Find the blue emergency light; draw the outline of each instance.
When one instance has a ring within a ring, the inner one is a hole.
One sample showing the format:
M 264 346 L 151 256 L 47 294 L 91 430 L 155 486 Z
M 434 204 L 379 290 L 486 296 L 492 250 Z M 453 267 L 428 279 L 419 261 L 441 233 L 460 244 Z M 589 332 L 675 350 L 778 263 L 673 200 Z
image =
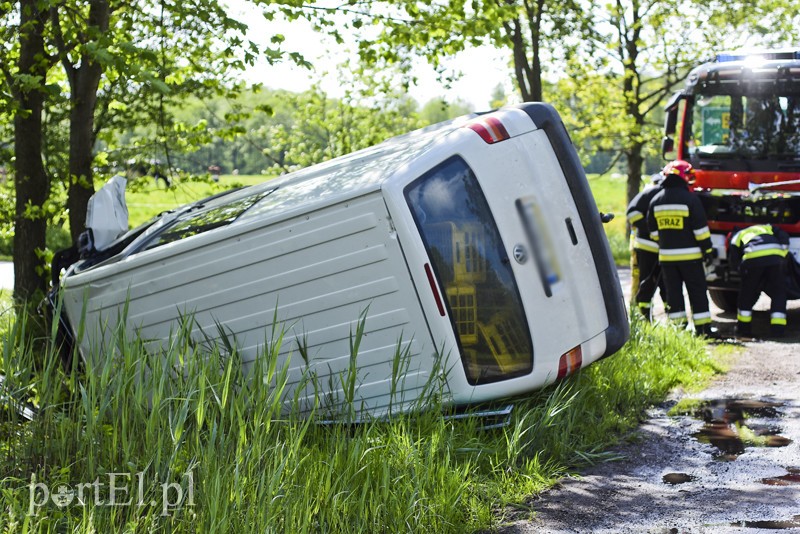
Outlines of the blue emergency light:
M 781 50 L 753 51 L 739 51 L 723 52 L 716 55 L 716 62 L 720 63 L 738 61 L 743 61 L 748 59 L 775 60 L 795 60 L 800 59 L 800 49 L 781 49 Z

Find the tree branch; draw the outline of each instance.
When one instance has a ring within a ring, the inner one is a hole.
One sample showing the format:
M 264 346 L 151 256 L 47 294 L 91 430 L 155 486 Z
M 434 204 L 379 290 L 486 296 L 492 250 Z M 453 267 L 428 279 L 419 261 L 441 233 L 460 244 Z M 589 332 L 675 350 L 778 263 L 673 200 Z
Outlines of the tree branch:
M 602 176 L 609 172 L 620 160 L 623 154 L 621 150 L 616 150 L 614 156 L 605 169 L 599 175 Z
M 70 87 L 74 90 L 76 82 L 76 77 L 77 69 L 70 63 L 68 54 L 74 47 L 68 49 L 65 43 L 58 10 L 56 6 L 50 7 L 50 14 L 51 22 L 53 27 L 54 39 L 59 58 L 65 71 Z

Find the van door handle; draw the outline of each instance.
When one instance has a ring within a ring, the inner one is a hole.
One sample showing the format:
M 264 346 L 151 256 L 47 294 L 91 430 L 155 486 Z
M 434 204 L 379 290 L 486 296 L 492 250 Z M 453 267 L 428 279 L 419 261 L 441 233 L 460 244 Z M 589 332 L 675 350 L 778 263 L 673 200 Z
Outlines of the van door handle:
M 616 216 L 612 213 L 606 213 L 600 212 L 600 216 L 602 224 L 606 224 L 612 221 L 615 217 Z
M 566 225 L 573 245 L 577 245 L 578 243 L 577 235 L 574 228 L 571 218 L 567 217 L 565 220 Z

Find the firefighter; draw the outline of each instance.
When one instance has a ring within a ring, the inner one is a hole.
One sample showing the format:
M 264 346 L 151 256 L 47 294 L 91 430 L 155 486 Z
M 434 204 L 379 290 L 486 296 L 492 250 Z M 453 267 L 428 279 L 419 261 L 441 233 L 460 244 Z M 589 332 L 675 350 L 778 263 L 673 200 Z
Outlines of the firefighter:
M 661 297 L 665 300 L 665 291 L 661 282 L 661 272 L 658 260 L 658 243 L 650 238 L 647 223 L 647 217 L 649 205 L 653 197 L 661 191 L 662 173 L 651 176 L 652 185 L 645 188 L 634 197 L 628 206 L 626 214 L 628 222 L 631 226 L 633 246 L 633 261 L 638 267 L 639 274 L 637 283 L 634 289 L 634 300 L 639 310 L 647 321 L 651 320 L 652 300 L 657 288 L 661 288 Z
M 773 337 L 783 337 L 786 325 L 786 310 L 787 300 L 785 268 L 789 245 L 789 235 L 779 228 L 769 225 L 755 225 L 736 232 L 731 239 L 729 251 L 729 260 L 731 268 L 740 270 L 741 282 L 737 305 L 738 309 L 736 331 L 738 335 L 751 337 L 752 308 L 763 290 L 771 298 L 770 332 Z
M 694 182 L 694 170 L 689 162 L 678 160 L 668 164 L 662 172 L 664 178 L 661 185 L 662 189 L 651 201 L 647 217 L 651 239 L 659 243 L 659 259 L 666 287 L 667 311 L 670 322 L 685 325 L 687 320 L 683 291 L 685 285 L 691 307 L 695 333 L 699 335 L 711 335 L 711 317 L 708 300 L 704 261 L 714 257 L 707 220 L 699 199 L 687 187 Z

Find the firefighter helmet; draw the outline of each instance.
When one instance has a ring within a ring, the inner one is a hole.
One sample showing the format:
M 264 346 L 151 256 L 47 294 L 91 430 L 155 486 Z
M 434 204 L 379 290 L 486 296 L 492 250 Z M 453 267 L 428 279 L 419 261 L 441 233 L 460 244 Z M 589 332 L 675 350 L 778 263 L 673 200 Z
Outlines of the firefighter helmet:
M 667 164 L 661 173 L 666 177 L 673 174 L 679 176 L 688 184 L 693 184 L 695 179 L 695 171 L 689 162 L 682 160 L 677 160 Z

